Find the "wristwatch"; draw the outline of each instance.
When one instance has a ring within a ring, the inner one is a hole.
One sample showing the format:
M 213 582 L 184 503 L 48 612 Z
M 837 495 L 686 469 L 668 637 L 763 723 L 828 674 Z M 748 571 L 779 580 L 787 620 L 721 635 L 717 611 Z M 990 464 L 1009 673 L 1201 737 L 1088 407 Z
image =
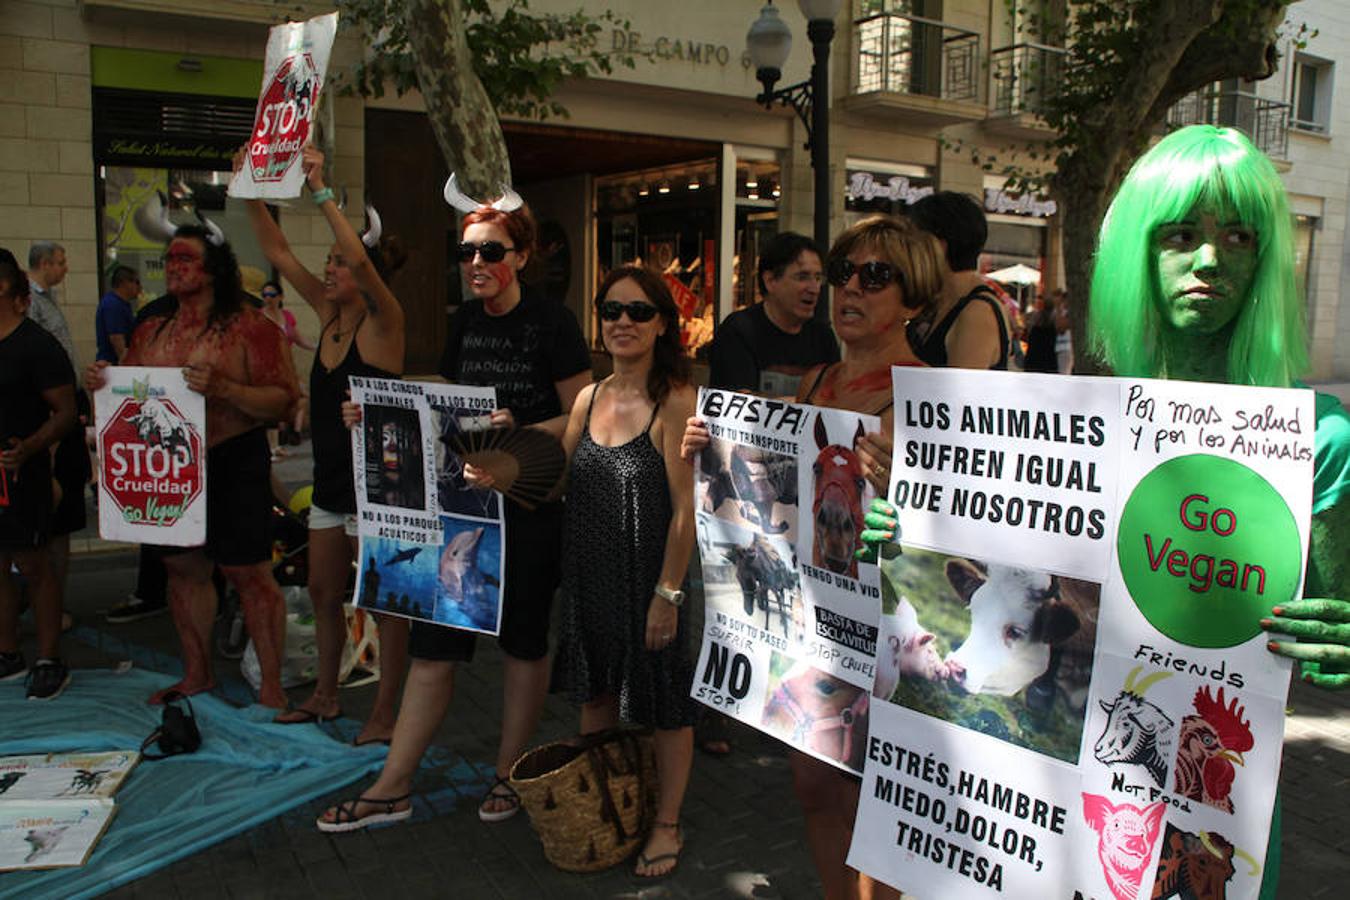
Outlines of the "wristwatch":
M 659 584 L 655 588 L 655 593 L 661 597 L 673 606 L 678 607 L 683 606 L 686 596 L 685 591 L 677 589 L 673 590 Z

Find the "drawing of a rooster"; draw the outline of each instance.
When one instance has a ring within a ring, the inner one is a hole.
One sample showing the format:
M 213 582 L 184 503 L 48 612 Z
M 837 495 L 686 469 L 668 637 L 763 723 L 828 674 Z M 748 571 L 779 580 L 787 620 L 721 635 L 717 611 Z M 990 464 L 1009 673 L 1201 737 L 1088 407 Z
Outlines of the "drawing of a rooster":
M 1207 687 L 1197 690 L 1194 699 L 1195 714 L 1182 719 L 1175 773 L 1175 789 L 1178 794 L 1231 813 L 1234 807 L 1229 796 L 1236 774 L 1234 764 L 1244 765 L 1243 754 L 1255 746 L 1249 723 L 1241 717 L 1244 711 L 1235 697 L 1225 706 L 1224 690 L 1220 688 L 1215 698 Z

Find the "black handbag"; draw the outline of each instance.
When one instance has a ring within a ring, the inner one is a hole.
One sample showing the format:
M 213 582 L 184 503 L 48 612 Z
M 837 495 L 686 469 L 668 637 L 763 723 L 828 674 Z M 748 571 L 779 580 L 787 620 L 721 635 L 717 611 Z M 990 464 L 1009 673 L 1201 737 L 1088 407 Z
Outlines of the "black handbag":
M 185 695 L 175 691 L 164 695 L 161 725 L 146 738 L 141 747 L 142 759 L 157 760 L 180 754 L 195 752 L 201 746 L 202 738 L 190 702 Z M 157 745 L 160 753 L 146 752 L 152 744 Z

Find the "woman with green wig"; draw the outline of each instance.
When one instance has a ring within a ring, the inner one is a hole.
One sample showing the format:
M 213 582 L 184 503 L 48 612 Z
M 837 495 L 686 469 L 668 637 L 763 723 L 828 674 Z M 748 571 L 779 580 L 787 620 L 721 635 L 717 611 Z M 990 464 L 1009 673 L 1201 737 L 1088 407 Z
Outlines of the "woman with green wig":
M 1101 227 L 1090 297 L 1089 330 L 1092 347 L 1117 375 L 1280 387 L 1296 386 L 1308 363 L 1301 299 L 1295 283 L 1291 217 L 1282 183 L 1269 159 L 1237 130 L 1200 125 L 1181 129 L 1166 137 L 1135 163 L 1116 195 Z M 1333 690 L 1350 687 L 1350 506 L 1350 417 L 1335 397 L 1317 393 L 1315 404 L 1313 515 L 1304 598 L 1276 606 L 1260 624 L 1271 634 L 1270 651 L 1298 660 L 1303 680 Z M 1274 898 L 1279 868 L 1279 807 L 1277 803 L 1261 896 Z

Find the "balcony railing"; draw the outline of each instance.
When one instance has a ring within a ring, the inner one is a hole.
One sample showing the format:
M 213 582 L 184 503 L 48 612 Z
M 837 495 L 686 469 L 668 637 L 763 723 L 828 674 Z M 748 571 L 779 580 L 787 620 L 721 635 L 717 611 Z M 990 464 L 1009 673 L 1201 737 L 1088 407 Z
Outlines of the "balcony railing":
M 1207 124 L 1237 128 L 1249 136 L 1255 145 L 1269 156 L 1280 159 L 1287 158 L 1290 104 L 1264 98 L 1248 92 L 1207 89 L 1188 94 L 1170 108 L 1167 117 L 1167 125 L 1172 128 L 1195 124 Z
M 1067 52 L 1062 48 L 1030 43 L 1020 43 L 991 51 L 992 91 L 992 110 L 997 115 L 1015 115 L 1021 113 L 1040 114 L 1044 112 L 1046 100 L 1054 96 L 1063 77 Z
M 980 35 L 933 20 L 895 13 L 884 12 L 861 17 L 854 22 L 854 44 L 856 48 L 853 76 L 853 93 L 889 92 L 920 95 L 955 101 L 979 101 Z

